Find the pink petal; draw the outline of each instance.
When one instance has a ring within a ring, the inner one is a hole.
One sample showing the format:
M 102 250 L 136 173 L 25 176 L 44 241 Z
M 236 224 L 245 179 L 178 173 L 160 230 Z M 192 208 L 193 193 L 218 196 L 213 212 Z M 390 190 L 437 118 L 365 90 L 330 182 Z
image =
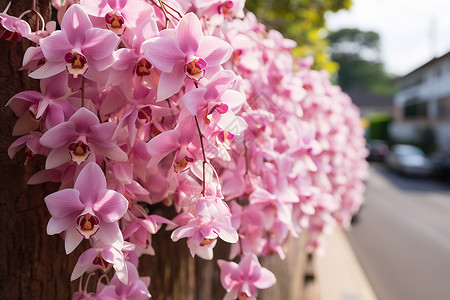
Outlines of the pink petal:
M 156 165 L 159 161 L 173 151 L 179 148 L 178 139 L 178 132 L 173 130 L 169 130 L 158 135 L 150 140 L 147 144 L 148 153 L 152 156 L 151 161 L 152 165 Z
M 64 189 L 51 194 L 45 197 L 44 200 L 49 211 L 52 216 L 56 218 L 61 218 L 70 214 L 84 210 L 84 206 L 81 202 L 79 198 L 79 191 L 74 189 Z
M 118 220 L 126 213 L 128 206 L 128 202 L 126 198 L 122 195 L 112 190 L 105 189 L 99 192 L 98 200 L 93 207 L 94 212 L 104 221 L 110 223 Z
M 80 47 L 85 42 L 86 38 L 85 34 L 88 29 L 92 28 L 92 24 L 87 14 L 83 8 L 79 4 L 71 5 L 64 15 L 63 19 L 61 23 L 61 28 L 64 33 L 67 37 L 68 41 L 76 48 Z
M 60 105 L 56 104 L 52 104 L 54 105 L 50 105 L 47 109 L 47 114 L 45 120 L 45 124 L 48 129 L 50 129 L 64 122 L 65 120 L 63 108 Z
M 198 49 L 195 54 L 197 56 L 203 58 L 207 62 L 208 66 L 216 66 L 222 64 L 227 61 L 230 57 L 233 51 L 231 45 L 225 41 L 219 38 L 212 36 L 205 36 L 201 41 Z
M 103 59 L 112 54 L 117 47 L 120 41 L 120 38 L 110 30 L 103 29 L 97 28 L 91 28 L 86 33 L 86 41 L 83 45 L 81 49 L 82 53 L 87 57 L 89 64 L 89 59 L 99 60 Z
M 115 10 L 119 11 L 123 9 L 127 3 L 127 1 L 132 2 L 131 0 L 108 0 L 108 3 L 110 7 L 114 10 Z
M 145 58 L 155 67 L 163 72 L 168 73 L 172 71 L 176 63 L 182 61 L 184 64 L 185 55 L 179 48 L 175 40 L 170 38 L 164 37 L 157 37 L 149 39 L 142 44 L 142 49 L 144 50 Z
M 47 61 L 47 62 L 36 70 L 29 74 L 29 78 L 30 77 L 34 79 L 38 79 L 47 78 L 53 76 L 66 70 L 66 63 L 63 61 L 57 62 Z
M 276 282 L 276 278 L 274 274 L 272 272 L 265 268 L 261 268 L 261 272 L 260 277 L 257 281 L 254 282 L 254 286 L 258 288 L 259 289 L 265 289 L 275 284 Z
M 59 147 L 61 148 L 56 148 L 51 151 L 47 157 L 46 162 L 46 169 L 52 169 L 64 164 L 64 163 L 68 162 L 72 159 L 71 158 L 69 150 L 65 147 Z
M 197 232 L 199 228 L 195 226 L 187 225 L 178 228 L 172 232 L 171 237 L 172 241 L 176 242 L 177 241 L 182 238 L 191 236 L 196 232 Z
M 50 235 L 58 234 L 70 228 L 75 228 L 76 224 L 76 219 L 78 215 L 78 213 L 74 213 L 62 218 L 57 218 L 51 217 L 47 225 L 47 234 Z
M 238 269 L 238 265 L 234 262 L 230 262 L 223 260 L 219 259 L 217 262 L 219 266 L 220 270 L 220 274 L 222 286 L 229 292 L 233 286 L 234 281 L 230 276 L 234 271 Z
M 60 73 L 55 75 L 50 78 L 41 80 L 40 83 L 41 90 L 45 97 L 51 99 L 56 99 L 60 98 L 64 96 L 68 93 L 68 73 L 66 72 L 62 72 Z
M 98 230 L 95 235 L 98 238 L 104 243 L 120 249 L 123 245 L 123 237 L 118 224 L 117 222 L 110 223 L 102 222 Z
M 27 113 L 26 113 L 19 117 L 19 118 L 16 122 L 13 128 L 12 135 L 14 136 L 18 136 L 27 134 L 33 131 L 38 128 L 39 123 L 31 114 Z
M 204 97 L 206 90 L 205 88 L 197 88 L 185 94 L 182 99 L 184 105 L 191 115 L 196 115 L 198 110 L 198 108 L 205 106 L 207 103 Z
M 235 114 L 238 113 L 242 106 L 245 101 L 246 103 L 246 98 L 244 94 L 240 92 L 233 90 L 226 90 L 220 97 L 220 101 L 223 103 L 227 104 L 228 106 Z
M 180 20 L 177 26 L 176 32 L 176 36 L 180 48 L 184 53 L 189 54 L 194 53 L 198 49 L 199 45 L 199 41 L 203 38 L 203 34 L 201 24 L 197 16 L 193 13 L 188 13 Z
M 91 127 L 100 123 L 98 118 L 94 113 L 87 109 L 83 107 L 82 106 L 75 114 L 70 117 L 69 122 L 71 122 L 75 123 L 76 127 L 75 131 L 79 133 L 87 134 L 90 130 L 90 126 Z
M 90 162 L 84 167 L 78 176 L 74 184 L 74 188 L 80 191 L 80 200 L 85 206 L 89 206 L 93 205 L 97 201 L 98 197 L 100 191 L 106 189 L 106 180 L 103 172 L 99 166 L 95 162 Z
M 225 91 L 227 91 L 227 87 L 232 83 L 232 81 L 236 79 L 236 75 L 232 72 L 227 70 L 223 71 L 221 71 L 215 74 L 208 83 L 207 87 L 207 91 L 205 94 L 205 99 L 212 100 L 216 99 L 220 95 Z
M 115 145 L 111 147 L 104 147 L 97 145 L 95 147 L 95 151 L 99 154 L 103 155 L 108 158 L 115 161 L 124 162 L 128 160 L 128 156 L 127 155 L 119 146 Z
M 219 237 L 224 241 L 230 243 L 236 243 L 238 240 L 239 239 L 238 234 L 234 228 L 230 226 L 221 226 L 219 230 Z
M 90 248 L 81 254 L 75 266 L 70 279 L 72 281 L 80 277 L 88 268 L 93 262 L 97 254 L 98 249 L 94 248 Z
M 61 31 L 56 31 L 51 35 L 45 38 L 40 40 L 40 45 L 44 56 L 48 61 L 55 62 L 64 62 L 64 58 L 65 54 L 73 49 L 73 45 L 69 42 L 65 33 Z
M 170 97 L 179 92 L 183 84 L 184 78 L 186 77 L 183 68 L 183 63 L 178 63 L 173 69 L 171 73 L 162 73 L 160 77 L 157 93 L 157 100 L 160 101 L 164 100 Z
M 41 137 L 40 142 L 42 145 L 51 148 L 57 148 L 62 146 L 70 142 L 74 142 L 77 136 L 75 130 L 75 124 L 70 122 L 66 122 L 58 125 L 50 129 Z
M 75 227 L 72 227 L 66 230 L 65 241 L 65 246 L 66 254 L 68 254 L 72 252 L 81 242 L 83 240 L 83 236 L 77 231 Z
M 8 156 L 12 159 L 18 151 L 24 147 L 25 147 L 25 143 L 29 140 L 30 136 L 28 135 L 20 137 L 17 139 L 9 146 L 8 151 Z
M 61 172 L 54 169 L 45 169 L 37 172 L 32 175 L 26 183 L 30 185 L 39 184 L 49 181 L 56 182 L 60 182 L 61 180 Z
M 9 106 L 17 116 L 20 116 L 29 110 L 29 108 L 32 104 L 37 103 L 42 99 L 42 94 L 36 91 L 24 91 L 15 95 L 7 102 L 5 106 Z
M 104 17 L 106 13 L 112 11 L 112 8 L 108 5 L 108 1 L 106 0 L 95 1 L 89 0 L 81 0 L 80 3 L 88 14 L 97 17 Z
M 112 144 L 113 144 L 112 137 L 115 131 L 117 124 L 112 122 L 107 122 L 105 123 L 97 124 L 90 127 L 89 142 L 92 143 L 97 143 L 102 144 L 105 146 Z

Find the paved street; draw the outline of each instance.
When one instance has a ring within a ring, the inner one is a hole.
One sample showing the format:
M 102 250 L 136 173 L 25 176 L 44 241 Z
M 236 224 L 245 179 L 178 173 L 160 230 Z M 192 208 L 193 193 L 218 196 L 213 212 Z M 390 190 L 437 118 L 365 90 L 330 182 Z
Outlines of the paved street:
M 446 184 L 432 180 L 405 177 L 392 173 L 379 163 L 371 166 L 369 179 L 367 183 L 366 202 L 353 229 L 346 234 L 375 292 L 380 300 L 450 300 L 450 184 Z

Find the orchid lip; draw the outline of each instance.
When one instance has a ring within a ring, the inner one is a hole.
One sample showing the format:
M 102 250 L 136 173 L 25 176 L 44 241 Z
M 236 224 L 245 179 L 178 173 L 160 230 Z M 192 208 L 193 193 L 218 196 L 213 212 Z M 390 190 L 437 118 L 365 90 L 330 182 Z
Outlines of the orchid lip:
M 77 142 L 72 143 L 68 146 L 69 152 L 73 161 L 77 163 L 79 165 L 86 160 L 89 156 L 91 152 L 89 146 L 79 139 Z
M 105 15 L 106 28 L 114 32 L 118 36 L 122 35 L 126 28 L 127 27 L 123 26 L 125 22 L 123 17 L 118 13 L 114 12 L 110 12 Z
M 87 213 L 77 217 L 76 221 L 77 225 L 77 229 L 80 234 L 85 238 L 88 239 L 98 231 L 100 221 L 98 217 L 92 214 L 88 213 Z
M 144 121 L 145 124 L 149 123 L 152 119 L 152 110 L 150 106 L 146 106 L 141 108 L 138 110 L 138 117 L 139 119 Z
M 205 70 L 207 66 L 207 62 L 201 58 L 195 58 L 187 63 L 186 62 L 185 68 L 186 76 L 190 78 L 190 79 L 199 80 L 203 77 L 204 73 L 204 69 Z
M 92 262 L 95 265 L 100 265 L 105 271 L 108 268 L 109 264 L 109 262 L 105 261 L 101 255 L 101 254 L 100 250 L 97 255 Z
M 143 77 L 144 76 L 150 75 L 150 69 L 152 68 L 152 64 L 149 62 L 144 58 L 143 58 L 137 62 L 135 66 L 136 70 L 135 72 L 137 76 Z
M 74 78 L 77 78 L 78 75 L 83 75 L 86 71 L 88 67 L 87 60 L 87 58 L 83 55 L 74 50 L 71 51 L 66 53 L 64 57 L 64 61 L 65 60 L 67 64 L 66 65 L 68 72 L 73 75 Z

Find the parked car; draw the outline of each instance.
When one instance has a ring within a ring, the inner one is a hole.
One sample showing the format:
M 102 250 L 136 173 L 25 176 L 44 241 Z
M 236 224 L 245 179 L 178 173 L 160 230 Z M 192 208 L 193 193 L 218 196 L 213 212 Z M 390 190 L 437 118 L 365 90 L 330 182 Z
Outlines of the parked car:
M 394 170 L 406 175 L 427 176 L 431 175 L 433 172 L 433 163 L 427 158 L 422 150 L 416 146 L 403 144 L 397 144 L 392 147 L 389 152 L 386 158 L 386 163 L 388 167 Z
M 369 150 L 369 154 L 367 158 L 368 161 L 384 161 L 389 152 L 389 150 L 387 142 L 383 140 L 368 140 L 366 144 L 367 149 Z

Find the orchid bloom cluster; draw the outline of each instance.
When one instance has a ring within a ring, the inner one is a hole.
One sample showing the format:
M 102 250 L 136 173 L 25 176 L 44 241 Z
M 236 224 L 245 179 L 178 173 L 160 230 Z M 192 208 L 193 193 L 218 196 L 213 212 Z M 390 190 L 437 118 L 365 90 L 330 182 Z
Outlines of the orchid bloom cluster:
M 38 155 L 46 156 L 45 168 L 34 174 L 27 183 L 60 182 L 60 189 L 43 199 L 51 215 L 47 228 L 48 235 L 60 234 L 64 240 L 66 253 L 71 253 L 85 239 L 92 246 L 80 256 L 70 279 L 101 274 L 95 292 L 81 288 L 72 299 L 148 299 L 150 278 L 138 276 L 137 267 L 140 255 L 155 255 L 151 237 L 163 226 L 172 232 L 172 241 L 186 238 L 191 255 L 211 260 L 218 238 L 231 244 L 230 259 L 239 259 L 239 263 L 219 260 L 222 286 L 227 290 L 226 299 L 256 299 L 257 290 L 275 285 L 275 276 L 260 264 L 257 257 L 274 254 L 285 257 L 284 245 L 290 236 L 297 237 L 303 231 L 309 233 L 308 249 L 320 248 L 322 234 L 329 231 L 338 223 L 348 227 L 352 215 L 361 205 L 367 168 L 362 127 L 359 122 L 359 113 L 348 96 L 330 82 L 326 72 L 311 71 L 311 59 L 294 59 L 289 52 L 296 44 L 273 29 L 267 32 L 251 13 L 243 14 L 244 0 L 146 0 L 53 0 L 53 5 L 58 11 L 59 30 L 51 21 L 39 32 L 32 32 L 25 20 L 0 13 L 1 38 L 19 42 L 23 36 L 34 43 L 25 53 L 22 67 L 31 78 L 40 80 L 40 91 L 23 91 L 12 97 L 6 105 L 19 117 L 12 134 L 19 137 L 7 150 L 11 158 L 23 148 L 27 161 Z M 159 203 L 175 207 L 178 215 L 171 220 L 152 213 L 152 206 Z

